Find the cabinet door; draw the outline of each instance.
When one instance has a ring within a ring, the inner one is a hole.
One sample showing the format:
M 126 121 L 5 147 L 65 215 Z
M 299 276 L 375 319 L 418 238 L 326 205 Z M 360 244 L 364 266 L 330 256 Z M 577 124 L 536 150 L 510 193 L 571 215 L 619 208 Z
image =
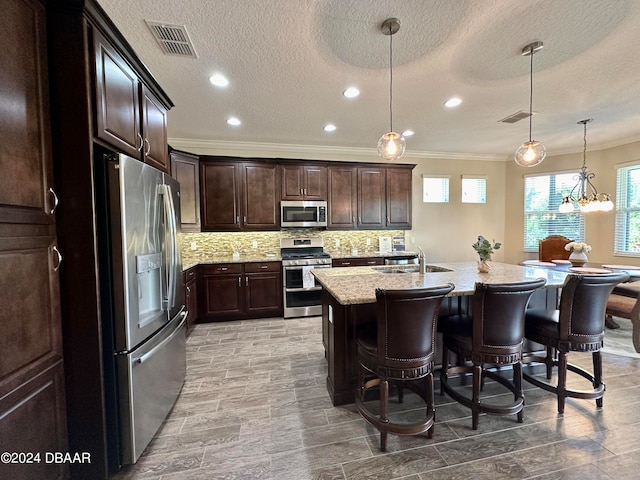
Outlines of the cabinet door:
M 167 110 L 149 90 L 145 86 L 141 85 L 142 107 L 142 129 L 143 143 L 144 161 L 149 164 L 169 174 L 169 161 L 167 141 Z
M 303 170 L 302 166 L 296 165 L 280 165 L 281 187 L 282 200 L 303 200 L 303 188 L 304 190 L 303 181 Z
M 387 168 L 386 175 L 386 210 L 387 214 L 386 225 L 389 228 L 402 229 L 411 229 L 412 211 L 412 170 L 407 168 Z
M 333 167 L 329 166 L 327 170 L 328 182 L 327 180 L 328 192 L 328 228 L 355 228 L 356 224 L 357 204 L 357 168 L 353 167 Z
M 240 221 L 240 184 L 242 164 L 238 163 L 202 163 L 200 168 L 202 203 L 202 231 L 239 230 L 241 226 Z
M 362 167 L 358 169 L 358 213 L 357 224 L 359 228 L 384 228 L 386 224 L 385 168 L 372 168 Z
M 282 314 L 283 306 L 282 272 L 271 272 L 269 273 L 247 273 L 245 277 L 246 289 L 246 313 L 258 316 L 272 312 L 273 315 Z
M 242 280 L 244 275 L 238 274 L 232 274 L 228 275 L 204 276 L 205 311 L 205 315 L 214 317 L 219 316 L 232 316 L 242 314 L 244 305 L 244 286 Z
M 303 171 L 304 179 L 303 185 L 304 193 L 304 200 L 327 200 L 327 167 L 318 165 L 309 165 L 304 167 Z
M 139 81 L 137 76 L 124 60 L 101 34 L 93 28 L 95 54 L 96 58 L 96 100 L 97 136 L 115 147 L 119 150 L 135 158 L 142 158 L 140 151 L 143 145 L 143 139 L 140 129 Z
M 244 229 L 255 230 L 279 230 L 279 194 L 277 178 L 277 164 L 245 163 L 243 179 L 243 208 L 242 221 Z
M 180 196 L 181 230 L 184 232 L 200 232 L 200 197 L 199 174 L 199 160 L 198 156 L 176 151 L 172 151 L 170 155 L 171 163 L 171 174 L 180 184 Z

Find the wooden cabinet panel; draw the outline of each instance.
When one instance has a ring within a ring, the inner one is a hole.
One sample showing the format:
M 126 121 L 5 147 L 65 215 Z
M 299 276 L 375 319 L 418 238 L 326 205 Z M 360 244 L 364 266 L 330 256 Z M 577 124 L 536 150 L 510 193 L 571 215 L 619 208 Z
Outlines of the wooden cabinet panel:
M 184 290 L 185 306 L 188 312 L 186 321 L 187 325 L 187 334 L 189 334 L 197 320 L 198 313 L 197 276 L 197 267 L 193 267 L 184 272 Z
M 157 168 L 165 172 L 169 173 L 169 160 L 167 142 L 167 110 L 153 94 L 145 86 L 141 84 L 143 145 L 144 161 Z
M 355 258 L 348 258 L 332 259 L 332 267 L 345 267 L 364 266 L 383 265 L 385 260 L 381 257 L 357 257 Z
M 136 74 L 112 46 L 98 31 L 94 29 L 94 44 L 96 55 L 96 94 L 97 136 L 127 154 L 135 158 L 140 158 L 140 151 L 143 141 L 140 125 L 139 81 Z
M 0 90 L 2 97 L 2 107 L 0 111 L 0 208 L 0 222 L 53 224 L 53 218 L 49 213 L 53 206 L 53 196 L 48 189 L 52 187 L 51 150 L 49 128 L 49 115 L 47 57 L 44 7 L 37 1 L 2 2 L 2 14 L 0 20 L 2 43 L 0 50 Z
M 277 173 L 277 164 L 248 163 L 243 165 L 244 172 L 243 179 L 243 213 L 242 218 L 243 228 L 252 230 L 267 229 L 279 229 L 279 211 Z
M 280 166 L 280 171 L 282 190 L 282 200 L 327 200 L 327 166 L 319 165 L 284 164 Z
M 230 274 L 226 275 L 204 276 L 204 284 L 205 304 L 206 308 L 205 315 L 211 316 L 232 315 L 241 315 L 244 309 L 244 291 L 241 274 Z
M 281 272 L 272 272 L 270 273 L 250 273 L 246 274 L 246 313 L 253 315 L 264 315 L 270 312 L 277 314 L 278 310 L 282 311 L 283 304 L 282 276 Z
M 170 155 L 171 163 L 171 174 L 180 184 L 180 196 L 181 230 L 184 232 L 200 232 L 201 228 L 200 221 L 200 196 L 199 173 L 199 160 L 198 156 L 173 150 Z
M 202 229 L 206 231 L 227 230 L 240 230 L 240 215 L 239 194 L 242 164 L 236 163 L 206 163 L 202 162 L 200 171 L 201 179 L 201 190 L 203 202 L 202 207 Z
M 386 173 L 386 210 L 387 214 L 386 225 L 389 228 L 406 229 L 411 229 L 412 221 L 412 170 L 404 168 L 387 168 Z
M 385 169 L 381 168 L 364 168 L 358 168 L 358 214 L 357 223 L 359 228 L 384 228 L 386 223 L 385 181 Z
M 355 218 L 357 214 L 357 168 L 344 166 L 336 167 L 331 166 L 327 168 L 328 176 L 328 228 L 354 228 L 356 224 Z

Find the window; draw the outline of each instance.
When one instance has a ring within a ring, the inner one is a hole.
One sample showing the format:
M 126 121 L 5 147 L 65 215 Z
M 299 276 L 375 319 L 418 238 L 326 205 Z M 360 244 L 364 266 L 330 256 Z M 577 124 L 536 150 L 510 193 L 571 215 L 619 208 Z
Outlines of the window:
M 461 201 L 464 203 L 486 203 L 486 176 L 478 175 L 462 175 L 462 197 Z
M 423 174 L 423 203 L 449 203 L 449 176 L 445 175 L 431 175 Z
M 616 209 L 615 229 L 614 242 L 614 253 L 636 255 L 640 254 L 640 163 L 636 162 L 630 165 L 617 166 Z
M 554 234 L 563 235 L 573 240 L 580 241 L 584 240 L 584 214 L 579 212 L 565 213 L 557 212 L 564 196 L 568 195 L 576 182 L 575 173 L 561 173 L 563 174 L 540 175 L 529 175 L 524 177 L 524 250 L 537 251 L 539 240 Z

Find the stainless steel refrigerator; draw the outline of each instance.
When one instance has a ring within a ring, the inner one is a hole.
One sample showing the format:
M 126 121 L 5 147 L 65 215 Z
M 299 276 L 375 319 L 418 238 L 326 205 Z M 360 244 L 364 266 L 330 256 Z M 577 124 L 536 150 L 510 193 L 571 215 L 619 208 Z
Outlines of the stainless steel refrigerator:
M 160 427 L 176 401 L 184 382 L 186 370 L 186 331 L 182 273 L 179 245 L 179 185 L 173 178 L 150 166 L 125 155 L 103 154 L 96 159 L 97 167 L 96 183 L 97 203 L 102 206 L 97 223 L 99 231 L 101 294 L 103 325 L 104 371 L 110 469 L 115 471 L 123 465 L 135 463 Z

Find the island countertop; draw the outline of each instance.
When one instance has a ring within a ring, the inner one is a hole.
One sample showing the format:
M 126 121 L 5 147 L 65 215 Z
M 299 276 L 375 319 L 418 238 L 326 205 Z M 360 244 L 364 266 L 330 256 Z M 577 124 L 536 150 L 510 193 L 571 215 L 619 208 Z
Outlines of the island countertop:
M 445 284 L 450 282 L 454 284 L 455 288 L 450 295 L 468 295 L 474 292 L 475 282 L 490 283 L 508 283 L 543 278 L 547 280 L 546 288 L 557 288 L 563 285 L 568 271 L 550 268 L 531 266 L 523 266 L 492 262 L 490 263 L 491 269 L 489 273 L 478 273 L 476 262 L 461 262 L 459 263 L 429 263 L 428 266 L 451 270 L 429 272 L 425 274 L 415 273 L 383 273 L 379 270 L 389 269 L 389 266 L 381 267 L 361 267 L 312 269 L 312 271 L 319 283 L 342 305 L 375 303 L 375 288 L 390 289 L 415 288 L 427 287 Z

